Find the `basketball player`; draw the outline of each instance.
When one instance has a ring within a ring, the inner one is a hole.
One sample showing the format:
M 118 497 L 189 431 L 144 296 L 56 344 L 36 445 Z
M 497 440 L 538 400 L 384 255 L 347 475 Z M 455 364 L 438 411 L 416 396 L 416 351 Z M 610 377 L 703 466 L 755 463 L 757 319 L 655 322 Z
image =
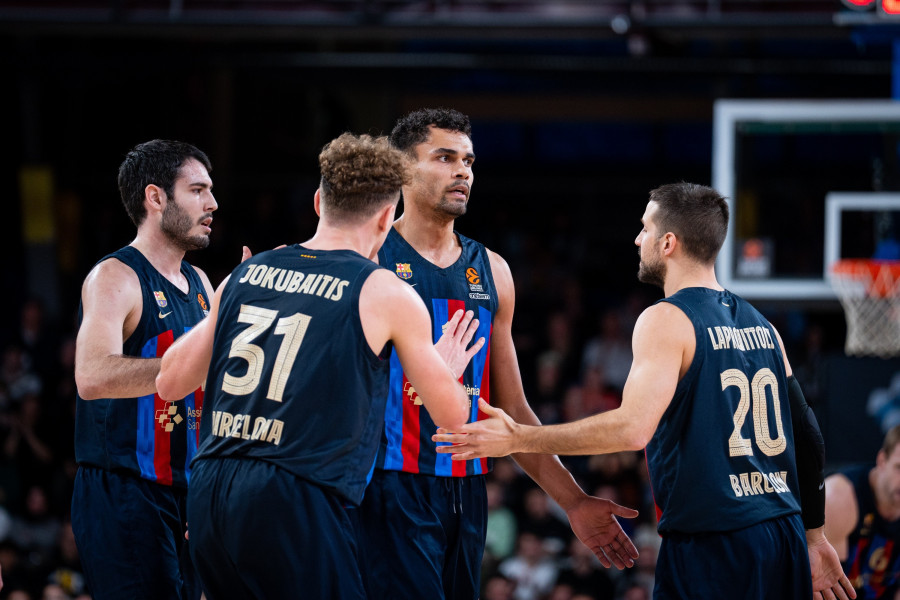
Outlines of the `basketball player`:
M 501 406 L 524 422 L 539 423 L 525 399 L 511 333 L 514 305 L 514 287 L 509 267 L 500 256 L 454 230 L 455 219 L 465 213 L 473 179 L 474 154 L 468 117 L 454 110 L 424 108 L 400 119 L 391 133 L 391 143 L 415 160 L 413 179 L 403 187 L 404 211 L 391 230 L 377 260 L 422 297 L 431 314 L 433 336 L 437 338 L 448 315 L 461 308 L 474 311 L 480 322 L 478 336 L 489 340 L 462 375 L 470 401 L 468 420 L 477 420 L 479 396 Z M 373 478 L 360 509 L 361 535 L 368 597 L 375 599 L 476 599 L 479 594 L 480 569 L 485 543 L 487 508 L 484 476 L 492 467 L 488 460 L 454 462 L 437 452 L 431 438 L 436 425 L 409 385 L 410 374 L 393 355 L 384 429 Z M 577 536 L 596 553 L 604 566 L 630 567 L 638 552 L 613 516 L 635 517 L 637 512 L 585 494 L 556 457 L 523 455 L 515 459 L 564 509 Z
M 190 144 L 175 141 L 153 140 L 139 145 L 129 152 L 119 169 L 118 184 L 125 209 L 136 226 L 138 235 L 130 244 L 100 260 L 83 283 L 76 349 L 75 374 L 77 387 L 75 444 L 78 466 L 72 502 L 72 525 L 89 589 L 95 599 L 197 599 L 201 593 L 184 547 L 186 490 L 190 476 L 189 463 L 197 448 L 197 428 L 203 400 L 199 388 L 166 402 L 157 395 L 155 380 L 163 353 L 181 335 L 205 317 L 213 288 L 204 272 L 183 260 L 186 251 L 207 247 L 216 203 L 213 195 L 208 156 Z
M 877 455 L 874 467 L 867 465 L 851 468 L 826 478 L 826 536 L 834 546 L 844 565 L 844 569 L 859 598 L 870 600 L 894 599 L 900 596 L 900 501 L 900 424 L 889 430 Z
M 314 205 L 321 218 L 315 236 L 304 243 L 262 253 L 242 263 L 216 291 L 210 315 L 165 355 L 157 383 L 163 397 L 177 397 L 207 377 L 208 395 L 188 503 L 191 531 L 191 552 L 209 600 L 251 598 L 361 599 L 365 597 L 357 557 L 356 532 L 346 508 L 360 503 L 373 465 L 383 423 L 390 349 L 394 348 L 434 422 L 460 427 L 466 420 L 467 396 L 457 380 L 484 340 L 465 351 L 479 325 L 471 312 L 455 311 L 435 349 L 427 310 L 412 289 L 372 261 L 391 226 L 403 183 L 409 179 L 408 160 L 385 139 L 345 134 L 329 143 L 320 154 L 321 180 Z
M 811 598 L 854 598 L 854 591 L 840 570 L 836 553 L 824 537 L 823 446 L 814 416 L 804 401 L 776 330 L 750 304 L 719 286 L 714 270 L 715 258 L 726 236 L 729 213 L 726 200 L 711 188 L 681 182 L 652 190 L 636 241 L 640 255 L 639 280 L 661 286 L 666 297 L 641 313 L 633 334 L 634 361 L 625 386 L 620 408 L 571 423 L 544 427 L 518 424 L 500 409 L 482 405 L 492 418 L 461 428 L 467 435 L 438 434 L 434 439 L 458 445 L 438 448 L 460 459 L 524 452 L 595 454 L 646 448 L 650 477 L 660 514 L 658 527 L 663 539 L 657 562 L 654 599 L 695 598 Z

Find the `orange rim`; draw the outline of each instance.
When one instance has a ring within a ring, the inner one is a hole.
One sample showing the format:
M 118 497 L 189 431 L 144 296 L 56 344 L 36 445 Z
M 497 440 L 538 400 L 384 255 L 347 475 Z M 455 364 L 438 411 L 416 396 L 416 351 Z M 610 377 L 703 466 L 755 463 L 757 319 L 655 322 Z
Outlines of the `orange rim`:
M 831 266 L 831 271 L 834 275 L 858 280 L 867 286 L 867 295 L 882 298 L 895 295 L 900 289 L 897 283 L 900 278 L 900 261 L 864 259 L 844 259 L 836 262 Z

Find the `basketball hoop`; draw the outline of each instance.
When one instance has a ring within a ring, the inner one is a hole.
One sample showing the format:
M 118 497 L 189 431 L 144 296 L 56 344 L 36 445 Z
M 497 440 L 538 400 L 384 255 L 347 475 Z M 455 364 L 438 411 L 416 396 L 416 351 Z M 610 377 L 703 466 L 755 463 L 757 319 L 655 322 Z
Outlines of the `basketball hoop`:
M 847 355 L 889 357 L 900 356 L 900 261 L 857 259 L 843 259 L 835 262 L 831 268 L 831 282 L 844 308 L 847 325 L 845 351 Z

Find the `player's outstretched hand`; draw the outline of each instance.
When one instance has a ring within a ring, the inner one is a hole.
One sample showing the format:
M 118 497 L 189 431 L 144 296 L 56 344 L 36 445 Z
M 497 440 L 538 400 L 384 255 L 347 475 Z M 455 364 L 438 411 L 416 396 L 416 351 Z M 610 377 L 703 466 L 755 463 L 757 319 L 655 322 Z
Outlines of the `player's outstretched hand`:
M 502 457 L 518 451 L 516 433 L 522 427 L 500 408 L 493 407 L 479 397 L 479 410 L 487 414 L 489 418 L 468 423 L 455 433 L 440 427 L 432 437 L 432 441 L 450 443 L 450 446 L 436 446 L 437 453 L 453 453 L 452 460 L 466 460 L 483 457 Z
M 624 532 L 616 517 L 633 518 L 638 516 L 638 511 L 621 506 L 609 500 L 590 496 L 586 496 L 566 511 L 572 530 L 581 541 L 594 553 L 605 568 L 615 565 L 620 570 L 627 567 L 632 567 L 639 554 L 631 539 Z
M 836 551 L 821 532 L 821 528 L 817 530 L 811 530 L 807 532 L 807 542 L 812 578 L 814 600 L 851 600 L 856 598 L 856 593 L 849 580 L 843 571 Z
M 435 348 L 453 373 L 454 377 L 458 379 L 462 374 L 471 359 L 484 345 L 486 339 L 482 337 L 469 347 L 471 341 L 478 329 L 479 321 L 474 318 L 474 311 L 457 310 L 448 322 L 443 326 L 443 334 L 435 345 Z

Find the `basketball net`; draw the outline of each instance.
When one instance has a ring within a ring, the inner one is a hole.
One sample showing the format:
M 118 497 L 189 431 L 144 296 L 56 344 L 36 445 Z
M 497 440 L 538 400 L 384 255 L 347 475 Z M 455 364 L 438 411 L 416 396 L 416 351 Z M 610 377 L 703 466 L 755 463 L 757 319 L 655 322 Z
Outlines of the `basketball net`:
M 846 259 L 835 262 L 831 269 L 831 282 L 845 311 L 847 330 L 845 353 L 851 356 L 875 356 L 885 358 L 900 356 L 900 261 L 857 259 Z

